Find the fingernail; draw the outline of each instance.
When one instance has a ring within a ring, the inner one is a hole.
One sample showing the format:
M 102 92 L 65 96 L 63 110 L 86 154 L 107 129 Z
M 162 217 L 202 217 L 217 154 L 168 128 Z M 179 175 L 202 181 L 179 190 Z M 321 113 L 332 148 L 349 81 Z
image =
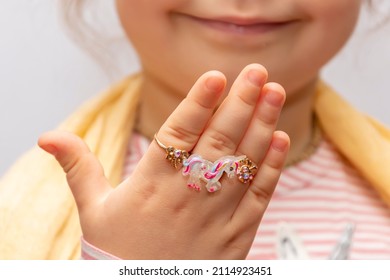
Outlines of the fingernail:
M 262 74 L 263 73 L 258 70 L 253 69 L 249 71 L 247 75 L 248 79 L 254 86 L 259 87 L 263 84 L 264 80 L 264 78 Z
M 219 77 L 215 77 L 216 76 L 212 77 L 208 77 L 205 82 L 205 84 L 208 90 L 215 92 L 217 92 L 221 91 L 224 87 L 224 81 Z
M 50 145 L 41 146 L 42 149 L 51 154 L 54 156 L 56 156 L 58 152 L 57 148 L 52 145 L 48 144 Z
M 272 141 L 272 148 L 277 151 L 281 152 L 285 152 L 288 146 L 288 142 L 282 139 L 279 139 L 277 138 Z
M 278 92 L 270 90 L 271 91 L 266 92 L 265 97 L 265 101 L 271 105 L 276 106 L 281 106 L 283 102 L 284 98 L 284 96 Z

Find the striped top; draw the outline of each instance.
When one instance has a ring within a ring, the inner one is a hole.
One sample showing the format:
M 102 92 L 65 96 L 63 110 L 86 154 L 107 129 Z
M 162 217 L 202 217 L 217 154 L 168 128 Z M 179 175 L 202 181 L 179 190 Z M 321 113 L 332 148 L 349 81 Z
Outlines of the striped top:
M 347 225 L 352 223 L 355 227 L 349 257 L 351 259 L 390 259 L 390 211 L 374 190 L 345 159 L 340 156 L 329 141 L 323 140 L 315 153 L 308 159 L 283 171 L 272 199 L 262 221 L 248 258 L 253 259 L 278 259 L 276 248 L 277 232 L 283 222 L 288 223 L 295 231 L 311 259 L 328 259 L 338 242 Z
M 298 249 L 298 258 L 323 259 L 328 259 L 345 236 L 346 228 L 352 225 L 354 229 L 348 254 L 348 259 L 390 259 L 390 210 L 380 199 L 374 190 L 344 158 L 340 155 L 330 141 L 324 139 L 311 157 L 283 171 L 274 194 L 263 218 L 247 259 L 275 259 L 286 258 L 286 248 L 293 252 Z M 129 145 L 124 168 L 124 178 L 129 176 L 148 147 L 150 142 L 147 138 L 135 133 L 132 137 Z M 87 252 L 95 249 L 83 241 L 83 256 L 88 256 Z M 294 246 L 284 246 L 286 235 Z M 94 258 L 102 258 L 107 256 L 97 254 Z

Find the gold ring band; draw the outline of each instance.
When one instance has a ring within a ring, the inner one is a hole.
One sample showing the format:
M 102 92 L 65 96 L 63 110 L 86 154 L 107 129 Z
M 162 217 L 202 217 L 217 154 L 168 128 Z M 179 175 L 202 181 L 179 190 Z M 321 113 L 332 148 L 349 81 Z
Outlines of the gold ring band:
M 177 149 L 172 146 L 166 146 L 158 139 L 157 134 L 154 134 L 154 139 L 159 147 L 166 151 L 166 159 L 170 162 L 173 167 L 178 168 L 180 164 L 182 164 L 184 160 L 188 158 L 190 154 L 185 150 L 183 150 Z

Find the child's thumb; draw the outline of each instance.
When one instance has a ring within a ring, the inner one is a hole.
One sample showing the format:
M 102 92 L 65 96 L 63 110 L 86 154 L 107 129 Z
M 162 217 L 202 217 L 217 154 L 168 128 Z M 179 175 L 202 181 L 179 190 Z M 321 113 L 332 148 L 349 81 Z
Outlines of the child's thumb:
M 38 145 L 47 152 L 53 155 L 62 167 L 66 174 L 67 180 L 70 187 L 79 210 L 96 201 L 109 191 L 111 188 L 107 180 L 104 175 L 103 168 L 95 156 L 91 152 L 85 143 L 78 136 L 65 132 L 53 131 L 43 134 L 38 141 Z

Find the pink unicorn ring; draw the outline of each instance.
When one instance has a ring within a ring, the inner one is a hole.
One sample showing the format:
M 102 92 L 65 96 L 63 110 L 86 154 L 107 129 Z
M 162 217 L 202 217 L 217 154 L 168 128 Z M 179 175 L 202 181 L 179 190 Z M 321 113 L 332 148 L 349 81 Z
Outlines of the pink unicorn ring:
M 156 133 L 154 136 L 154 139 L 158 145 L 160 147 L 165 150 L 166 154 L 166 158 L 171 164 L 171 165 L 177 169 L 179 165 L 183 163 L 184 160 L 188 158 L 190 154 L 187 151 L 183 150 L 177 149 L 171 146 L 166 146 L 158 139 Z

